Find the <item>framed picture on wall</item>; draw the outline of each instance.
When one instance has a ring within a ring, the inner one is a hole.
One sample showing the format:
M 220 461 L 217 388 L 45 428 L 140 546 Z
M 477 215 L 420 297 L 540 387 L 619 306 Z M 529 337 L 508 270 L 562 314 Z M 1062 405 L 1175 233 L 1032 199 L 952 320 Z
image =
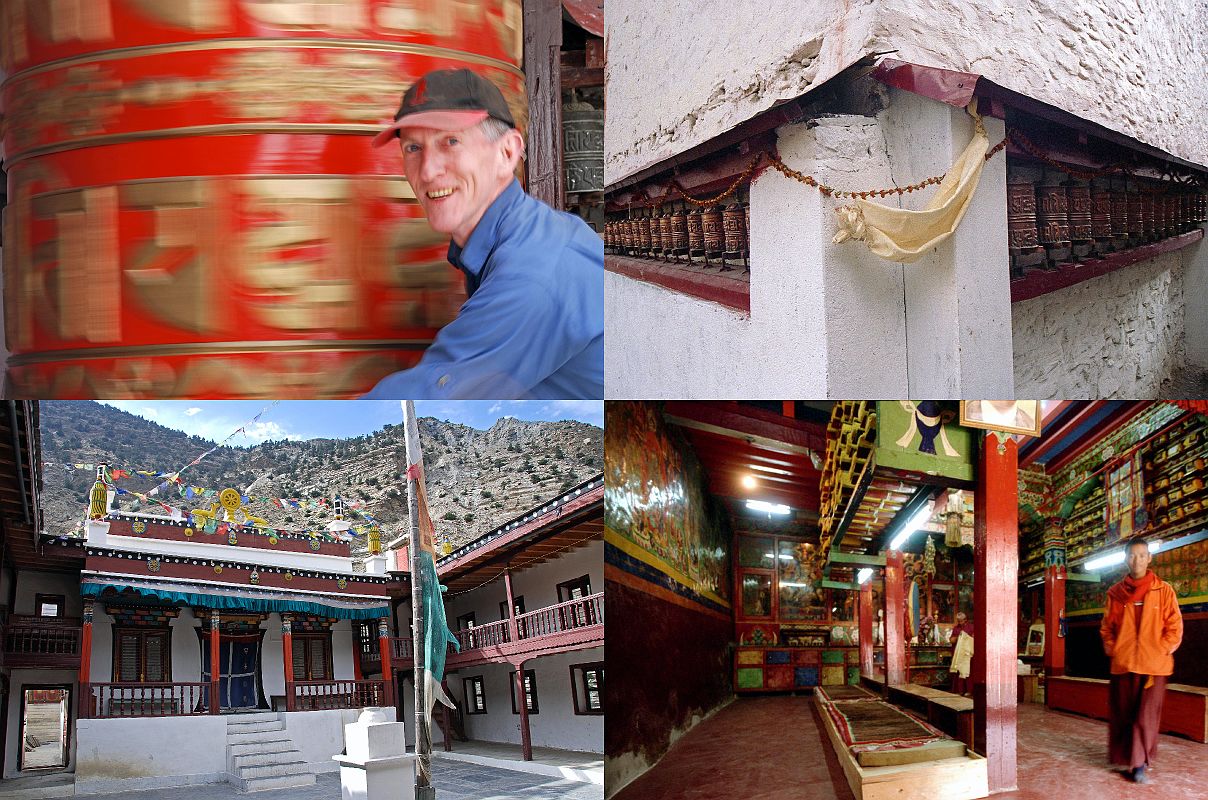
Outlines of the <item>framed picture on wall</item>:
M 1040 400 L 962 400 L 960 404 L 960 426 L 979 428 L 1029 436 L 1040 436 L 1042 422 Z

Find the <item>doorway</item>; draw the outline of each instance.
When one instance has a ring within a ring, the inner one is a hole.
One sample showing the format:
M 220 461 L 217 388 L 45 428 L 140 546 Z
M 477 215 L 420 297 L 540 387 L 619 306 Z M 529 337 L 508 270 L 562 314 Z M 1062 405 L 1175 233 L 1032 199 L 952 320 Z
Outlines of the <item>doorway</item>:
M 21 741 L 20 770 L 47 770 L 67 767 L 71 691 L 69 686 L 25 686 L 22 690 Z
M 220 635 L 219 646 L 219 707 L 223 710 L 246 710 L 260 707 L 262 694 L 260 683 L 260 655 L 262 630 L 250 635 Z M 207 682 L 211 680 L 210 661 L 210 646 L 208 636 L 202 636 L 202 671 L 201 680 Z

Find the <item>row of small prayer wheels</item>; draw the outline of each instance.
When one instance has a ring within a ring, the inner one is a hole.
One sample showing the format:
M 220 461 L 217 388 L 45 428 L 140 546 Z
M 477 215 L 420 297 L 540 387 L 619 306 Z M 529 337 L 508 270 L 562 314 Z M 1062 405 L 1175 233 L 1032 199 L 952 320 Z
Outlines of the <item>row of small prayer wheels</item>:
M 1208 218 L 1208 195 L 1198 192 L 1173 190 L 1131 183 L 1123 189 L 1072 182 L 1055 184 L 1008 179 L 1008 241 L 1013 272 L 1017 278 L 1031 269 L 1045 269 L 1056 264 L 1134 247 L 1187 232 Z
M 718 206 L 690 209 L 681 207 L 664 211 L 653 209 L 630 216 L 608 219 L 605 226 L 605 248 L 611 252 L 635 257 L 687 263 L 700 262 L 706 267 L 718 266 L 723 271 L 730 271 L 731 264 L 749 266 L 749 204 L 735 201 L 724 208 Z

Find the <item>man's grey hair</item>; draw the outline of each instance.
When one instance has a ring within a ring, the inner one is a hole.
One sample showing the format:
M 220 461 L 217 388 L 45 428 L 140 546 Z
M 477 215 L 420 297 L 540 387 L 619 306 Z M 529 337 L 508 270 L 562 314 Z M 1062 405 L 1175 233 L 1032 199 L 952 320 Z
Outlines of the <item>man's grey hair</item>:
M 478 125 L 488 142 L 493 142 L 497 141 L 505 135 L 508 131 L 513 129 L 513 127 L 502 121 L 489 116 Z M 521 161 L 524 161 L 526 156 L 526 148 L 522 135 L 521 156 L 520 154 Z

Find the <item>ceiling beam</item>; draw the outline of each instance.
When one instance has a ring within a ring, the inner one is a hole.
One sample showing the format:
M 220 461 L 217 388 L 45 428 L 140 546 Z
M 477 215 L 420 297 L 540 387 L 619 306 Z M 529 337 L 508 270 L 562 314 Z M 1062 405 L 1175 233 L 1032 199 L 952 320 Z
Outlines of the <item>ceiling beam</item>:
M 821 458 L 825 449 L 825 429 L 819 425 L 786 417 L 754 408 L 731 404 L 685 401 L 670 401 L 664 405 L 664 415 L 668 422 L 687 428 L 705 431 L 745 441 L 775 452 L 807 455 L 814 451 Z

